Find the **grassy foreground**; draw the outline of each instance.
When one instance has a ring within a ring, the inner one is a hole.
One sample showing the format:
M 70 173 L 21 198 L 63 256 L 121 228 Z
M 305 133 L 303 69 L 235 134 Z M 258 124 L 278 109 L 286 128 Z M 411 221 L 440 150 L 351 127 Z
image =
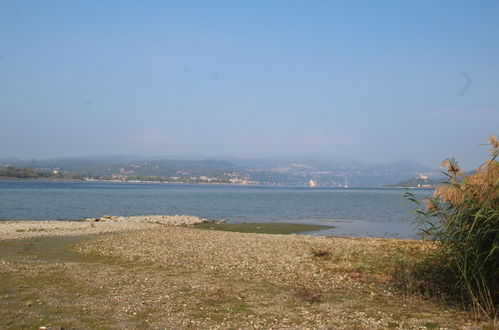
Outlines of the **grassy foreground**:
M 421 329 L 477 327 L 493 328 L 493 324 L 480 324 L 471 320 L 471 315 L 455 307 L 399 291 L 393 281 L 393 273 L 402 258 L 406 263 L 433 249 L 430 243 L 387 239 L 356 239 L 279 235 L 250 234 L 177 227 L 162 227 L 153 229 L 97 236 L 47 237 L 0 241 L 0 329 L 36 328 L 45 325 L 48 329 L 77 328 L 322 328 L 367 329 L 379 328 Z

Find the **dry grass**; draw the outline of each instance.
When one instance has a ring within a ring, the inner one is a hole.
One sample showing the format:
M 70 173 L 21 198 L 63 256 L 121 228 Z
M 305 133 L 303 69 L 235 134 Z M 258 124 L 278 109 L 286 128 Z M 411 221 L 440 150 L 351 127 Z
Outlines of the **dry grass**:
M 476 173 L 466 176 L 464 176 L 455 159 L 446 159 L 442 164 L 452 181 L 452 184 L 445 184 L 441 185 L 435 190 L 434 197 L 437 198 L 458 208 L 466 207 L 465 202 L 471 200 L 481 203 L 486 203 L 490 201 L 493 203 L 492 207 L 499 208 L 499 191 L 498 187 L 499 179 L 499 163 L 495 160 L 499 152 L 499 140 L 494 136 L 490 136 L 489 141 L 492 147 L 490 151 L 492 157 L 477 168 Z
M 418 214 L 422 215 L 422 229 L 434 239 L 441 243 L 437 256 L 431 262 L 436 270 L 442 273 L 449 273 L 444 280 L 439 281 L 441 286 L 447 286 L 453 288 L 456 298 L 472 308 L 476 314 L 485 315 L 493 319 L 498 318 L 499 291 L 499 163 L 496 159 L 499 154 L 499 140 L 494 136 L 490 136 L 489 141 L 491 145 L 491 158 L 482 164 L 473 175 L 464 175 L 454 159 L 447 159 L 442 164 L 446 169 L 450 182 L 443 184 L 436 189 L 433 198 L 425 200 L 426 209 L 417 210 Z M 408 194 L 410 199 L 415 199 Z

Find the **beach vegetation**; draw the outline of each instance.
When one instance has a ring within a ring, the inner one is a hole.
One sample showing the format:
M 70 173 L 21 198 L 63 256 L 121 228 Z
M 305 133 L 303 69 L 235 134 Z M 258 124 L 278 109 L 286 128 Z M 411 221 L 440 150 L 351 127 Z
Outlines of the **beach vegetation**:
M 332 253 L 330 250 L 322 248 L 311 248 L 310 251 L 311 255 L 315 257 L 329 257 Z
M 299 300 L 312 304 L 321 302 L 323 299 L 323 295 L 319 290 L 302 287 L 302 288 L 295 289 L 295 295 Z
M 420 218 L 420 229 L 424 235 L 438 242 L 438 248 L 411 272 L 410 276 L 404 275 L 406 284 L 410 281 L 421 287 L 421 283 L 433 283 L 438 289 L 427 290 L 434 292 L 440 289 L 471 308 L 476 315 L 484 315 L 493 319 L 497 318 L 499 298 L 499 165 L 497 159 L 499 152 L 499 141 L 496 136 L 489 136 L 491 157 L 470 174 L 464 174 L 455 159 L 446 159 L 442 164 L 449 181 L 437 187 L 432 197 L 425 199 L 416 212 Z M 412 194 L 406 194 L 410 199 L 419 203 Z

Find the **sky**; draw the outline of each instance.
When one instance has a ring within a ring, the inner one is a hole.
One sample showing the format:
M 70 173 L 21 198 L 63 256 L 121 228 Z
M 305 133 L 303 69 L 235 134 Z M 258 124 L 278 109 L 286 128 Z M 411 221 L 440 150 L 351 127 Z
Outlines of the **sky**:
M 0 0 L 0 157 L 41 158 L 117 154 L 155 156 L 189 154 L 212 156 L 259 157 L 299 156 L 350 159 L 379 164 L 411 159 L 436 169 L 444 158 L 455 157 L 465 169 L 477 166 L 487 158 L 487 136 L 499 133 L 499 1 L 123 1 L 46 1 Z

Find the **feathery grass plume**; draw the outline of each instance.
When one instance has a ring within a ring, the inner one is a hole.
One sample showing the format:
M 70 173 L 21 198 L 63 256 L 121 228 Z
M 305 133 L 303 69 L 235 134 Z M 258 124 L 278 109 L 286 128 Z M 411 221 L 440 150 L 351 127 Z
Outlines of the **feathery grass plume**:
M 473 309 L 478 314 L 483 314 L 495 319 L 498 315 L 499 293 L 499 164 L 496 160 L 499 148 L 499 140 L 493 135 L 489 137 L 491 158 L 482 164 L 473 175 L 464 175 L 454 159 L 447 159 L 441 164 L 445 168 L 451 181 L 438 186 L 432 198 L 424 201 L 425 208 L 417 211 L 423 218 L 421 230 L 440 242 L 441 266 L 453 272 L 455 276 L 453 285 L 461 292 L 461 296 Z
M 492 147 L 489 151 L 493 157 L 494 158 L 496 158 L 499 154 L 499 139 L 494 135 L 490 135 L 488 139 L 489 143 Z
M 472 206 L 473 202 L 486 203 L 492 203 L 492 206 L 499 207 L 498 200 L 499 202 L 499 163 L 492 159 L 487 161 L 478 168 L 476 173 L 463 177 L 461 182 L 454 181 L 450 184 L 445 184 L 440 186 L 435 190 L 434 197 L 438 198 L 443 202 L 448 203 L 455 207 L 468 207 Z M 448 168 L 455 173 L 456 168 L 452 166 Z
M 447 158 L 441 163 L 441 167 L 446 169 L 448 175 L 452 178 L 456 178 L 460 175 L 462 175 L 462 172 L 459 166 L 457 161 L 453 158 Z

